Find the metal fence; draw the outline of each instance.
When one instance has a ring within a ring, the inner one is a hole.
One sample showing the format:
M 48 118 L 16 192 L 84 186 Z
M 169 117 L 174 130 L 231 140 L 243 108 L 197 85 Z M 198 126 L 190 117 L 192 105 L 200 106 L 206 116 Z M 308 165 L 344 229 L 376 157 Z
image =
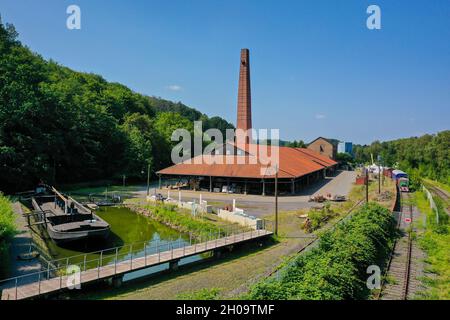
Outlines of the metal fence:
M 169 241 L 157 240 L 130 244 L 50 261 L 45 260 L 47 265 L 40 271 L 0 281 L 1 299 L 14 300 L 56 291 L 68 287 L 67 282 L 71 276 L 71 270 L 81 271 L 80 281 L 83 283 L 102 278 L 107 278 L 133 271 L 169 262 L 173 259 L 180 259 L 209 251 L 217 248 L 247 240 L 267 234 L 265 229 L 254 230 L 242 226 L 228 225 L 204 233 L 200 236 L 194 237 L 190 232 L 189 239 L 180 237 Z M 269 222 L 266 226 L 272 226 Z

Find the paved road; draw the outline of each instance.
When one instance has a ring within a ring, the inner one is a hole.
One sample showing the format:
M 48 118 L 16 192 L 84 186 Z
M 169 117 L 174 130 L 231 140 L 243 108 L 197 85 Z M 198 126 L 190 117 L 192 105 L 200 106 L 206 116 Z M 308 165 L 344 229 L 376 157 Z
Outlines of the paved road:
M 327 178 L 314 184 L 303 190 L 299 195 L 291 196 L 285 196 L 279 197 L 279 211 L 291 211 L 305 208 L 309 208 L 317 204 L 308 201 L 311 195 L 324 194 L 329 193 L 333 194 L 348 195 L 356 178 L 356 172 L 352 171 L 340 171 L 335 176 Z M 180 198 L 184 201 L 191 201 L 195 199 L 198 203 L 201 194 L 202 200 L 206 200 L 210 204 L 217 207 L 223 207 L 227 205 L 231 206 L 233 199 L 236 199 L 236 207 L 244 209 L 246 213 L 256 216 L 265 216 L 274 212 L 274 197 L 270 196 L 231 194 L 203 192 L 198 192 L 187 190 L 182 190 Z M 178 199 L 178 190 L 170 190 L 170 197 L 174 199 Z M 138 197 L 145 197 L 145 191 L 139 191 L 134 194 Z M 168 190 L 163 189 L 155 191 L 167 196 Z

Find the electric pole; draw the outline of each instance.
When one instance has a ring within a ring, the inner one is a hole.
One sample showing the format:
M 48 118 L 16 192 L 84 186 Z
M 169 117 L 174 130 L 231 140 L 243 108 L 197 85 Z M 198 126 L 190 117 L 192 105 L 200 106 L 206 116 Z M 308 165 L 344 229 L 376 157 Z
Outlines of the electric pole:
M 370 202 L 369 201 L 369 171 L 366 167 L 365 169 L 365 174 L 366 172 L 365 176 L 366 192 L 366 203 Z
M 381 156 L 379 155 L 377 156 L 378 164 L 378 193 L 381 194 Z
M 381 194 L 381 167 L 379 163 L 378 167 L 379 171 L 378 176 L 378 193 Z
M 276 164 L 275 169 L 275 235 L 278 235 L 278 167 Z

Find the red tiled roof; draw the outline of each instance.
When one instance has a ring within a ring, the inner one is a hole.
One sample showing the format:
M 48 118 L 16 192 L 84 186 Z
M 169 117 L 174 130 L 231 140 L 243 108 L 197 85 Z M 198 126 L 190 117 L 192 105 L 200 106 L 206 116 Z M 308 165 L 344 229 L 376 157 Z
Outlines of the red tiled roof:
M 253 178 L 274 178 L 274 173 L 267 166 L 260 163 L 252 164 L 252 160 L 256 162 L 257 158 L 251 150 L 251 145 L 244 148 L 251 154 L 243 155 L 208 155 L 198 156 L 182 163 L 177 164 L 159 171 L 156 173 L 164 175 L 197 176 L 232 177 Z M 338 163 L 331 159 L 308 149 L 302 148 L 278 147 L 279 157 L 279 167 L 278 178 L 297 178 L 316 171 L 336 165 Z M 195 161 L 201 159 L 203 156 L 203 163 L 196 164 Z M 222 163 L 213 163 L 214 160 L 222 160 Z M 238 164 L 238 160 L 243 162 L 246 164 Z M 258 155 L 261 150 L 258 147 Z M 260 160 L 266 157 L 260 156 Z M 227 164 L 227 162 L 232 162 L 232 164 Z M 269 145 L 268 150 L 271 150 Z

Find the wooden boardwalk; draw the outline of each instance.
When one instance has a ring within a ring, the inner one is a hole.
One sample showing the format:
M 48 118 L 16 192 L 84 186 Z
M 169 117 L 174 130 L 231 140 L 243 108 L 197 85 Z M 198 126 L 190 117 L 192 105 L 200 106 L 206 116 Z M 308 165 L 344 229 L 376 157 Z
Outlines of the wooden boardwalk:
M 164 263 L 174 263 L 179 261 L 180 259 L 237 244 L 253 240 L 267 237 L 273 234 L 271 231 L 263 230 L 254 230 L 241 233 L 235 234 L 196 244 L 186 244 L 181 247 L 170 250 L 133 258 L 122 261 L 115 260 L 107 264 L 93 269 L 89 269 L 81 272 L 80 277 L 81 288 L 85 284 L 96 281 L 122 276 L 127 273 L 158 265 Z M 38 276 L 39 280 L 32 283 L 21 285 L 17 285 L 17 278 L 11 279 L 12 283 L 9 287 L 2 290 L 1 300 L 12 300 L 27 299 L 64 290 L 69 290 L 70 283 L 68 281 L 73 275 L 69 276 L 63 275 L 47 278 L 41 274 L 46 275 L 46 271 L 42 271 Z

